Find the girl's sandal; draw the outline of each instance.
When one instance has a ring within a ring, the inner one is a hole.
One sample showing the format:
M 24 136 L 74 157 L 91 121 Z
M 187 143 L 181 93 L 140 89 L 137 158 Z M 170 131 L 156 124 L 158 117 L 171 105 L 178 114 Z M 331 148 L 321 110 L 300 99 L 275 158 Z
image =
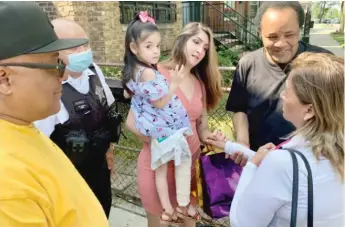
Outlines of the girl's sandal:
M 177 216 L 182 219 L 188 220 L 199 221 L 201 220 L 201 217 L 198 211 L 197 210 L 195 211 L 196 213 L 192 216 L 188 214 L 188 210 L 191 205 L 190 202 L 188 205 L 184 207 L 178 206 L 178 210 L 176 210 Z M 180 212 L 181 211 L 183 212 Z
M 166 225 L 179 226 L 183 225 L 184 223 L 184 221 L 180 219 L 177 215 L 176 210 L 171 214 L 168 213 L 164 210 L 163 209 L 163 213 L 160 218 L 160 224 Z M 168 217 L 168 220 L 166 220 L 162 219 L 163 214 L 164 215 Z M 176 219 L 172 218 L 175 216 L 178 218 Z

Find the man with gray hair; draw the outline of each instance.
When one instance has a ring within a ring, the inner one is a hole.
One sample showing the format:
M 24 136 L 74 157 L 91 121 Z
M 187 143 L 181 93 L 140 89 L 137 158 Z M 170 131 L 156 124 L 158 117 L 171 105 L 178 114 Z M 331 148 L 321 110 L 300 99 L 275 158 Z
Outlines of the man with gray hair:
M 304 11 L 299 2 L 287 1 L 273 1 L 262 3 L 257 14 L 256 21 L 264 47 L 247 54 L 240 59 L 235 72 L 233 81 L 226 107 L 226 110 L 234 112 L 233 121 L 237 142 L 242 144 L 256 151 L 261 146 L 267 143 L 271 142 L 275 144 L 279 144 L 283 141 L 282 137 L 286 136 L 294 130 L 293 125 L 284 119 L 281 111 L 280 94 L 284 87 L 284 83 L 288 75 L 289 67 L 290 62 L 300 54 L 307 51 L 312 52 L 330 52 L 322 48 L 305 43 L 300 40 L 300 30 L 304 23 Z M 241 158 L 240 156 L 235 162 L 240 162 Z
M 60 39 L 56 36 L 53 27 L 47 16 L 35 2 L 19 2 L 9 1 L 0 3 L 0 127 L 0 227 L 21 227 L 25 226 L 40 227 L 77 227 L 107 227 L 108 223 L 101 206 L 88 186 L 65 155 L 53 142 L 34 127 L 33 122 L 47 117 L 58 112 L 60 108 L 60 100 L 65 67 L 64 63 L 58 59 L 58 51 L 77 47 L 86 44 L 88 39 Z

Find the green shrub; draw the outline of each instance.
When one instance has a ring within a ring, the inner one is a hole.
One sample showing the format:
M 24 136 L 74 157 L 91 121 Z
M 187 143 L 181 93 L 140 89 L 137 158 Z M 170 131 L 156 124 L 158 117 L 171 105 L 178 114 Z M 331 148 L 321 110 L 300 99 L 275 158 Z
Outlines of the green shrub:
M 217 52 L 219 64 L 221 66 L 225 66 L 229 67 L 232 66 L 236 66 L 238 62 L 240 53 L 237 52 L 229 48 L 221 47 L 219 47 Z
M 229 67 L 235 66 L 238 64 L 240 53 L 237 52 L 229 48 L 221 47 L 219 47 L 217 53 L 219 64 L 220 66 Z M 221 71 L 223 82 L 222 86 L 226 87 L 230 87 L 232 83 L 234 71 Z
M 101 66 L 102 71 L 105 77 L 120 79 L 121 77 L 121 69 L 120 67 L 106 66 Z
M 169 56 L 168 54 L 162 54 L 159 59 L 159 62 L 166 60 L 170 57 Z
M 232 83 L 234 72 L 235 71 L 221 71 L 223 81 L 221 82 L 223 82 L 222 85 L 224 87 L 230 87 Z

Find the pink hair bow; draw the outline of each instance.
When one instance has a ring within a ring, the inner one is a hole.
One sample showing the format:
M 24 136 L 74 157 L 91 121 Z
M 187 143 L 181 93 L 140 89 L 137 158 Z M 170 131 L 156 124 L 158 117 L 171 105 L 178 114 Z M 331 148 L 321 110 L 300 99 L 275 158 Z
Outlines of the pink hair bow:
M 151 17 L 148 15 L 147 11 L 142 11 L 139 13 L 139 17 L 140 19 L 143 23 L 150 22 L 154 24 L 155 24 L 155 20 Z

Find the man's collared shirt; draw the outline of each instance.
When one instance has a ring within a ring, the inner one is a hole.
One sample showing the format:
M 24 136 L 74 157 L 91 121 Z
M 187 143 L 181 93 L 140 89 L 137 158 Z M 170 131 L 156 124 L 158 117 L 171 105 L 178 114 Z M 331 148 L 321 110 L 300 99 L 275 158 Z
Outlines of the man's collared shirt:
M 60 111 L 56 114 L 48 117 L 48 118 L 34 122 L 35 126 L 46 135 L 49 137 L 55 129 L 55 125 L 59 124 L 63 124 L 65 122 L 69 119 L 69 115 L 67 110 L 61 100 L 60 101 L 61 107 Z M 76 78 L 69 76 L 66 81 L 63 81 L 63 84 L 68 83 L 73 87 L 79 92 L 83 94 L 88 94 L 90 87 L 89 80 L 90 76 L 96 75 L 93 71 L 89 69 L 85 69 L 80 77 Z M 101 70 L 97 65 L 93 63 L 94 66 L 104 91 L 108 106 L 112 105 L 115 100 L 113 95 L 109 87 L 106 83 L 105 78 Z

